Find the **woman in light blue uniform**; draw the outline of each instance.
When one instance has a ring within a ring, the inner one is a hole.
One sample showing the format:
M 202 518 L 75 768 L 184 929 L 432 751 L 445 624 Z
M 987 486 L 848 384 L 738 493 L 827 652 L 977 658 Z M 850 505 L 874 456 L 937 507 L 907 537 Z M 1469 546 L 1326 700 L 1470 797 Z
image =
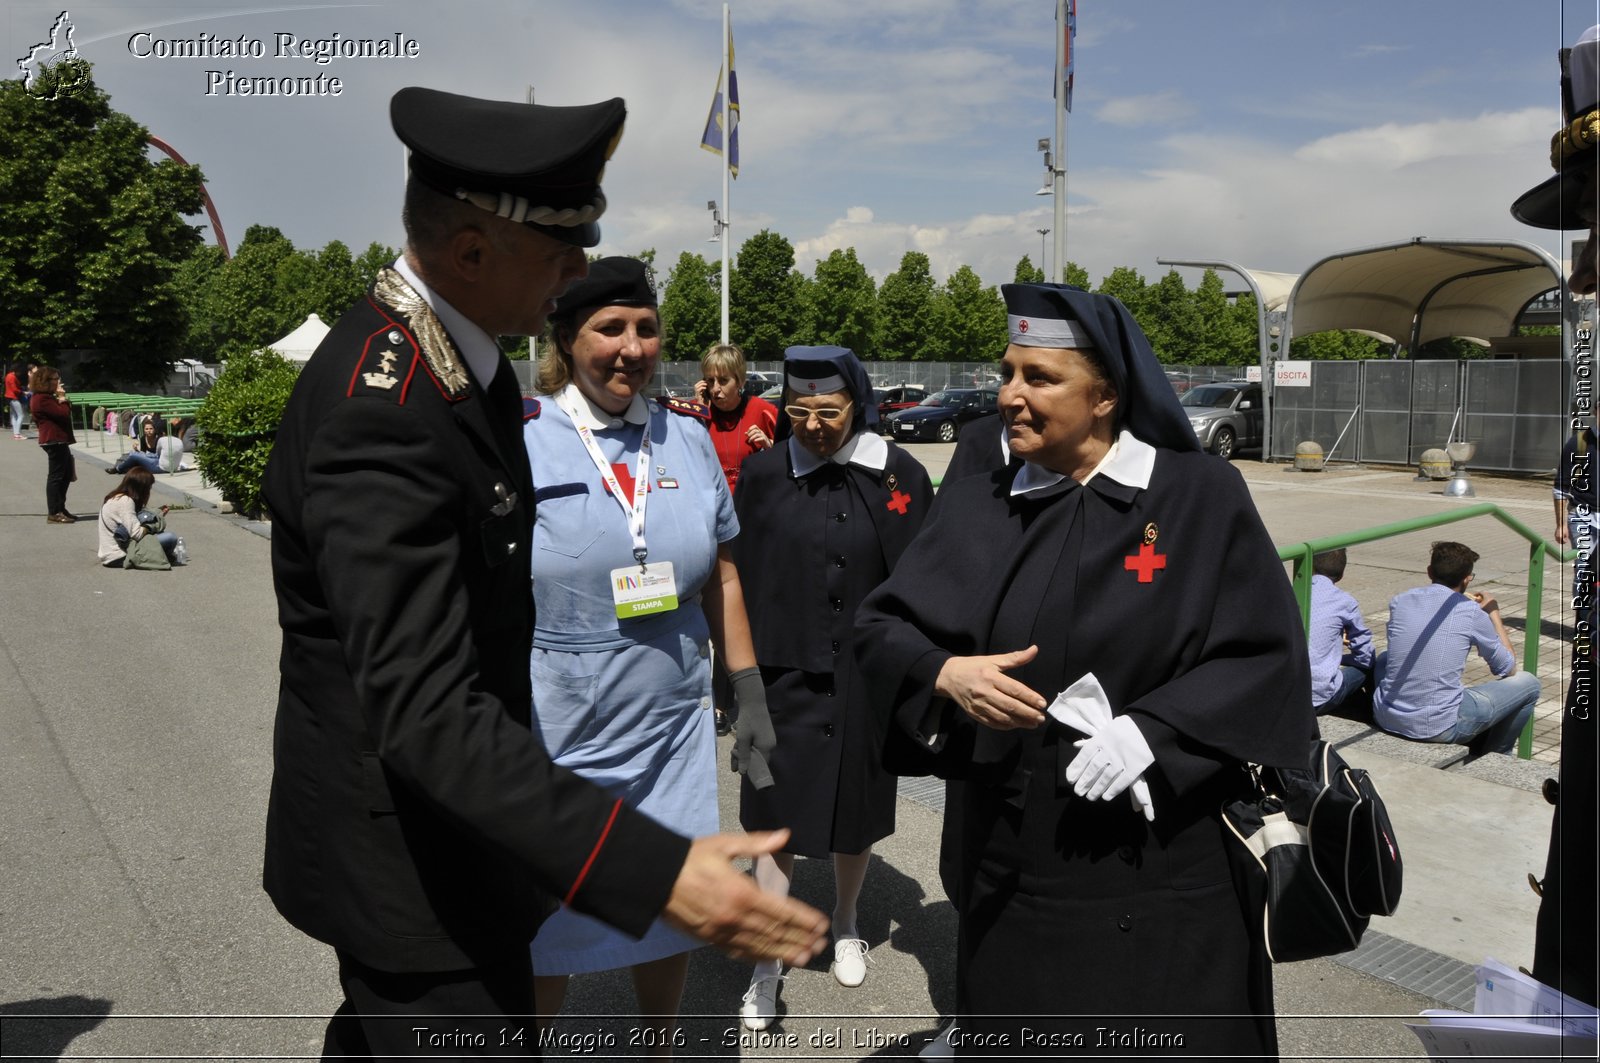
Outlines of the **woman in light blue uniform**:
M 524 432 L 535 484 L 536 521 L 531 568 L 537 615 L 531 664 L 534 725 L 555 762 L 593 781 L 682 834 L 694 837 L 718 832 L 710 656 L 712 644 L 727 660 L 741 714 L 754 710 L 759 722 L 736 755 L 754 783 L 765 778 L 771 733 L 737 573 L 727 546 L 739 531 L 731 498 L 698 404 L 648 401 L 640 394 L 654 372 L 661 345 L 655 299 L 638 260 L 611 257 L 592 264 L 589 277 L 565 294 L 551 318 L 554 336 L 539 364 L 540 399 L 525 421 Z M 673 1025 L 694 940 L 659 921 L 638 941 L 564 907 L 543 924 L 532 946 L 536 1012 L 550 1017 L 560 1010 L 568 975 L 631 966 L 641 1014 Z

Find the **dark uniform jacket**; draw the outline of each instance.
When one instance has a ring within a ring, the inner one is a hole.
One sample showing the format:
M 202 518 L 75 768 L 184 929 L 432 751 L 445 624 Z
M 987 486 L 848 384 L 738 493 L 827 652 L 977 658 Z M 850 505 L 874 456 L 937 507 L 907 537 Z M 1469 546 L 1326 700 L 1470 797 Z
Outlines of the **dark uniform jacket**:
M 532 487 L 520 435 L 521 401 L 506 362 L 488 393 L 478 386 L 431 308 L 392 270 L 385 270 L 367 296 L 342 317 L 303 370 L 285 412 L 265 478 L 265 498 L 273 520 L 272 557 L 283 638 L 265 862 L 265 887 L 289 922 L 371 966 L 390 971 L 442 971 L 476 966 L 524 947 L 545 915 L 560 901 L 638 935 L 661 912 L 689 844 L 551 761 L 531 733 L 529 667 L 533 610 L 527 558 L 533 522 Z

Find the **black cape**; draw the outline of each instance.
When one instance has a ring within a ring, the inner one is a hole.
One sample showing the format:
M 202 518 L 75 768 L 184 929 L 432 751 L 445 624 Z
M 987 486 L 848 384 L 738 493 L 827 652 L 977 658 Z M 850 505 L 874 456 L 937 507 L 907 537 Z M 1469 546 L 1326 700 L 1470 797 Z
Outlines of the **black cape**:
M 997 1015 L 1085 1016 L 1051 1021 L 1064 1036 L 1108 1025 L 1154 1033 L 1164 1028 L 1152 1017 L 1177 1013 L 1244 1017 L 1197 1020 L 1165 1031 L 1186 1034 L 1183 1052 L 1258 1056 L 1275 1052 L 1268 962 L 1231 882 L 1217 809 L 1244 785 L 1243 762 L 1301 765 L 1314 733 L 1305 642 L 1289 583 L 1238 474 L 1215 457 L 1159 450 L 1149 489 L 1141 490 L 1098 476 L 1085 488 L 1069 482 L 1030 498 L 1009 499 L 1010 468 L 952 482 L 895 574 L 864 603 L 858 618 L 857 654 L 883 714 L 887 761 L 894 770 L 965 780 L 953 816 L 957 832 L 958 1011 L 968 1029 L 1008 1035 L 1014 1053 L 1021 1022 Z M 1061 777 L 1081 734 L 1053 722 L 1031 733 L 982 729 L 931 693 L 934 680 L 948 656 L 1012 651 L 1038 643 L 1040 656 L 1012 675 L 1049 698 L 1088 671 L 1100 678 L 1115 713 L 1132 715 L 1156 757 L 1146 774 L 1157 815 L 1148 826 L 1125 795 L 1110 803 L 1075 799 Z M 1150 539 L 1165 565 L 1139 577 L 1140 548 Z M 1151 1017 L 1107 1022 L 1111 1014 Z

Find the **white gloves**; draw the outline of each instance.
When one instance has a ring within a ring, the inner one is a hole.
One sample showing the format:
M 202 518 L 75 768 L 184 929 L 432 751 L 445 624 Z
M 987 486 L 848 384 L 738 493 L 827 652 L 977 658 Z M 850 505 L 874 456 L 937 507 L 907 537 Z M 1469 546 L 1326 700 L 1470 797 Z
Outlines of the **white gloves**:
M 1141 775 L 1155 760 L 1148 744 L 1130 717 L 1114 717 L 1103 688 L 1093 673 L 1087 673 L 1059 695 L 1047 711 L 1055 720 L 1091 736 L 1074 744 L 1079 751 L 1066 770 L 1066 781 L 1074 786 L 1074 793 L 1092 799 L 1112 800 L 1126 789 L 1131 800 L 1151 823 L 1155 814 L 1148 785 Z

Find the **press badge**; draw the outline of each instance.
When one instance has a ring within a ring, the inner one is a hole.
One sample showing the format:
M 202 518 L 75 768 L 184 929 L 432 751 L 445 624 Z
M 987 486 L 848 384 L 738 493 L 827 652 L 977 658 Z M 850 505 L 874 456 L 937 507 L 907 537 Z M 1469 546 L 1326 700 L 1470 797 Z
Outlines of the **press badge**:
M 677 609 L 678 602 L 672 562 L 655 562 L 640 566 L 636 564 L 611 570 L 610 576 L 617 617 L 622 620 L 638 618 Z

